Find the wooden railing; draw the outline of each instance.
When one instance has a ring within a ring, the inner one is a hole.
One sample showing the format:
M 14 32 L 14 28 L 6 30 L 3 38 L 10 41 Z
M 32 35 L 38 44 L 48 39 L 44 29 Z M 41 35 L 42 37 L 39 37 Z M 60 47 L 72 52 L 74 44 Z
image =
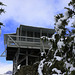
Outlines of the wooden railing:
M 7 45 L 12 46 L 20 47 L 21 46 L 34 47 L 39 47 L 40 45 L 40 38 L 31 37 L 21 36 L 12 35 L 8 35 L 8 40 Z
M 7 46 L 16 47 L 22 47 L 26 48 L 24 47 L 29 48 L 33 48 L 31 47 L 35 48 L 39 48 L 39 50 L 41 46 L 42 48 L 42 42 L 41 44 L 40 38 L 33 37 L 21 36 L 12 35 L 8 35 L 8 39 Z M 44 48 L 49 48 L 48 44 L 46 44 L 45 43 Z

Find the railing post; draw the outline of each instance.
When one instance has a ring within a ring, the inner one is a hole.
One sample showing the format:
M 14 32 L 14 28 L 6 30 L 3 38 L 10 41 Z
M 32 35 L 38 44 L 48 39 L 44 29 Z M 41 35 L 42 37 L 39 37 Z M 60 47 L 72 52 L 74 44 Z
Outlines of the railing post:
M 35 35 L 33 31 L 33 42 L 35 42 L 35 37 L 34 39 Z
M 9 45 L 9 38 L 8 38 L 7 45 Z M 8 36 L 9 37 L 9 36 Z

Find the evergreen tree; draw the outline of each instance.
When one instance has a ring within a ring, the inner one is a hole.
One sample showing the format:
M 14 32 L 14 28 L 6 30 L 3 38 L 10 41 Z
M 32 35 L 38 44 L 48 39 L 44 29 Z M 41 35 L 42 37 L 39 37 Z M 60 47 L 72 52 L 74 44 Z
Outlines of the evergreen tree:
M 0 8 L 0 16 L 2 13 L 6 13 L 5 12 L 3 8 Z M 0 22 L 0 35 L 1 33 L 1 26 L 4 26 L 2 22 Z M 7 6 L 1 2 L 0 1 L 0 6 Z
M 6 13 L 5 12 L 3 8 L 0 8 L 0 14 L 2 13 Z M 0 1 L 0 6 L 7 6 L 1 2 Z
M 68 3 L 69 7 L 70 8 L 65 7 L 65 8 L 67 11 L 63 14 L 59 14 L 55 16 L 55 29 L 56 33 L 51 37 L 53 38 L 43 37 L 42 36 L 42 40 L 47 40 L 45 41 L 49 42 L 50 46 L 50 48 L 46 54 L 46 52 L 44 49 L 42 53 L 41 51 L 41 56 L 42 58 L 40 62 L 38 67 L 38 71 L 39 75 L 75 75 L 75 0 L 71 0 L 69 4 Z M 72 28 L 72 30 L 69 30 L 67 27 L 69 24 Z

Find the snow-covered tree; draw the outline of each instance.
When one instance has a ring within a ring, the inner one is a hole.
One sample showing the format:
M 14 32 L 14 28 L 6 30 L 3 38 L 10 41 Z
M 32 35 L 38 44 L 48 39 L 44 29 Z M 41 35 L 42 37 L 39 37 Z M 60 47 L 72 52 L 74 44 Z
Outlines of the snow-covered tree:
M 50 48 L 47 53 L 46 51 L 45 53 L 44 49 L 43 52 L 41 54 L 42 59 L 41 60 L 38 67 L 38 71 L 39 75 L 75 75 L 75 0 L 71 0 L 69 4 L 68 3 L 69 7 L 65 7 L 65 8 L 67 11 L 63 14 L 59 14 L 55 16 L 55 29 L 56 33 L 54 34 L 53 35 L 51 38 L 45 37 L 41 38 L 44 40 L 44 39 L 49 42 Z M 70 30 L 66 27 L 71 26 L 71 29 L 73 30 Z

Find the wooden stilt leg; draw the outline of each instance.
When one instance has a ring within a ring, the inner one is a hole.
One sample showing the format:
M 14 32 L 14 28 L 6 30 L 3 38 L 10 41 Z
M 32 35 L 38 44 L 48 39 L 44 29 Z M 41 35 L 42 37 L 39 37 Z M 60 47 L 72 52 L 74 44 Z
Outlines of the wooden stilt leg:
M 26 49 L 26 67 L 28 64 L 28 51 Z

